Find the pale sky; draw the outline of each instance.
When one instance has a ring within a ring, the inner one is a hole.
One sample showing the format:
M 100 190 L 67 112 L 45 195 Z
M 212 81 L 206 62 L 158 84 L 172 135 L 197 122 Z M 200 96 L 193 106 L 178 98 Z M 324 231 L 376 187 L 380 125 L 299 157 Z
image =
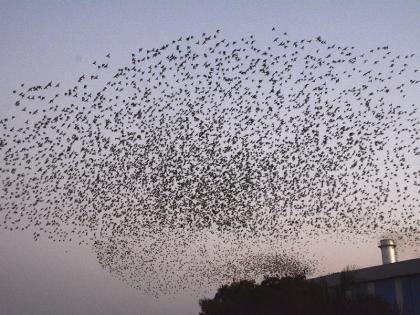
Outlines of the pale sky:
M 178 37 L 221 29 L 226 36 L 233 38 L 252 34 L 258 38 L 265 38 L 273 26 L 288 33 L 295 38 L 312 38 L 319 35 L 334 43 L 356 46 L 363 49 L 379 46 L 388 45 L 394 52 L 415 53 L 420 55 L 420 1 L 177 1 L 10 1 L 0 0 L 0 96 L 0 117 L 13 115 L 13 96 L 11 91 L 23 82 L 30 84 L 53 81 L 72 82 L 91 65 L 92 60 L 111 52 L 114 62 L 124 64 L 131 53 L 141 47 L 154 47 Z M 180 294 L 176 297 L 157 299 L 143 295 L 101 269 L 90 248 L 73 244 L 59 245 L 44 239 L 35 243 L 30 232 L 16 232 L 0 231 L 0 314 L 198 314 L 198 297 Z M 324 256 L 326 272 L 338 271 L 347 264 L 355 264 L 361 267 L 381 264 L 380 253 L 374 241 L 365 242 L 358 247 L 352 241 L 347 244 L 335 244 L 330 236 L 328 241 L 314 240 L 314 251 L 318 251 Z M 406 248 L 400 252 L 400 259 L 418 258 L 415 249 Z

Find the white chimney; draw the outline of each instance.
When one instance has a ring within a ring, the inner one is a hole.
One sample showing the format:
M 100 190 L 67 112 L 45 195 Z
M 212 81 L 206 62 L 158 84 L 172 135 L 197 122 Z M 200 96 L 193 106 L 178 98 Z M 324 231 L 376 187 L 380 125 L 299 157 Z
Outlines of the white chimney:
M 382 257 L 383 264 L 387 264 L 396 262 L 397 261 L 396 256 L 396 243 L 391 239 L 383 239 L 382 241 L 381 239 L 379 246 L 377 246 L 381 249 Z

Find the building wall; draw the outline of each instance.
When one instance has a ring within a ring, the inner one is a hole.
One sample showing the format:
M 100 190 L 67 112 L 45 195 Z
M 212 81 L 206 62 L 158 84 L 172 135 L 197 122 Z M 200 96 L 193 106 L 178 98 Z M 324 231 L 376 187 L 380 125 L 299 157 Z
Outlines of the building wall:
M 397 304 L 396 294 L 395 283 L 395 279 L 387 279 L 385 280 L 376 281 L 374 282 L 375 288 L 375 294 L 376 296 L 381 297 L 385 299 L 392 304 Z
M 404 312 L 410 315 L 420 315 L 420 274 L 415 276 L 402 278 L 403 298 L 403 306 Z
M 351 289 L 351 296 L 358 296 L 370 294 L 384 298 L 390 303 L 396 305 L 403 315 L 420 315 L 420 275 L 414 275 L 412 276 L 408 276 L 393 278 L 361 283 L 354 285 Z

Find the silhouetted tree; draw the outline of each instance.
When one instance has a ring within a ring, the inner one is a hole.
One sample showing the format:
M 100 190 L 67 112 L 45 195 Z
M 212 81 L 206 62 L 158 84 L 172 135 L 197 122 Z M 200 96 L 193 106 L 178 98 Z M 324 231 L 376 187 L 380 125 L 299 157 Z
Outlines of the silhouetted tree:
M 348 298 L 343 295 L 330 294 L 326 286 L 306 279 L 304 276 L 292 276 L 294 277 L 274 278 L 276 277 L 265 278 L 260 284 L 256 284 L 255 281 L 245 280 L 220 287 L 213 299 L 203 299 L 199 301 L 201 309 L 200 315 L 303 315 L 315 315 L 319 314 L 326 315 L 393 315 L 397 313 L 386 301 L 376 297 L 370 296 L 355 298 Z

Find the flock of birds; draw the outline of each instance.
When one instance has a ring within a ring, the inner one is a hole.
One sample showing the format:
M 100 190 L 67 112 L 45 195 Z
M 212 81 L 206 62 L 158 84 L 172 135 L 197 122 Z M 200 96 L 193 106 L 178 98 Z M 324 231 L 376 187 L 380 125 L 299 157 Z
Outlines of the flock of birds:
M 309 259 L 294 244 L 332 233 L 339 235 L 356 234 L 376 239 L 381 235 L 396 233 L 412 244 L 419 244 L 420 121 L 417 89 L 420 81 L 420 72 L 410 64 L 415 54 L 395 54 L 386 46 L 360 51 L 354 47 L 329 43 L 320 37 L 296 40 L 273 28 L 271 41 L 259 44 L 253 35 L 232 41 L 222 37 L 220 31 L 182 37 L 155 48 L 135 51 L 126 65 L 114 69 L 110 53 L 93 63 L 93 71 L 79 76 L 70 87 L 56 81 L 29 86 L 22 83 L 15 91 L 15 115 L 0 119 L 1 185 L 0 225 L 9 230 L 32 230 L 36 240 L 43 235 L 57 242 L 74 241 L 91 244 L 102 266 L 134 287 L 155 295 L 196 287 L 203 288 L 236 278 L 289 273 L 312 270 L 317 257 Z

